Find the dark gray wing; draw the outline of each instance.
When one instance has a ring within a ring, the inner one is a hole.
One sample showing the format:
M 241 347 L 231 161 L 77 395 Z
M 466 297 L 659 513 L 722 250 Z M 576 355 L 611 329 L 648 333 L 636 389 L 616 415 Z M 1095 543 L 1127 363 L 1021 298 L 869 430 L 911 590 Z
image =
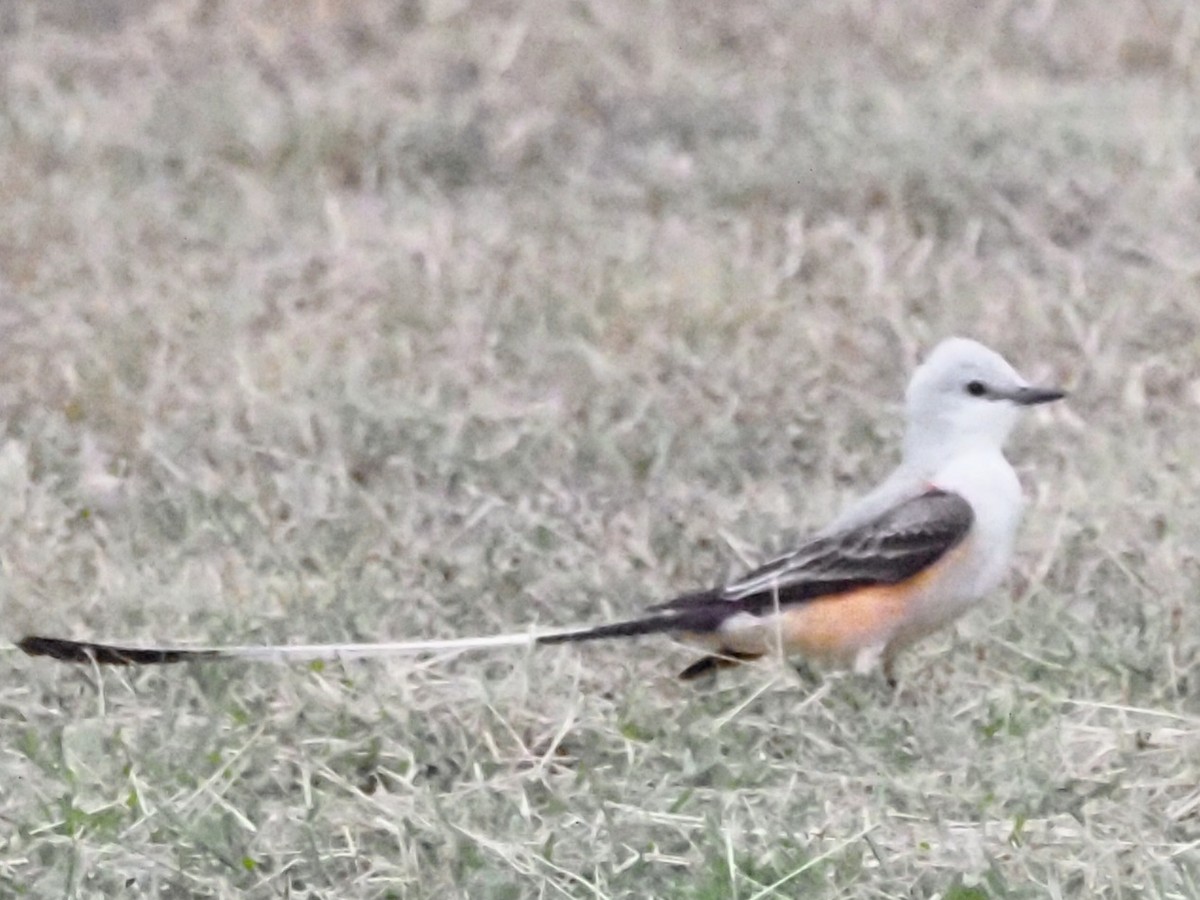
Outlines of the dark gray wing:
M 868 586 L 895 584 L 915 576 L 963 541 L 975 520 L 971 505 L 959 495 L 938 489 L 932 489 L 898 504 L 865 524 L 809 542 L 790 554 L 774 560 L 719 589 L 676 598 L 658 609 L 705 613 L 697 618 L 724 618 L 736 612 L 763 613 L 775 607 L 799 603 Z

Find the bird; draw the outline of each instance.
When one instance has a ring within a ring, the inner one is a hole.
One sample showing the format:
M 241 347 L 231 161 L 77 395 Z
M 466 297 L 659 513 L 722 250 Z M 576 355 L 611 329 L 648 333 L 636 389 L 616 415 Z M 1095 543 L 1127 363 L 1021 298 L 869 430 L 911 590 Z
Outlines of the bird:
M 30 635 L 15 645 L 29 655 L 104 665 L 140 665 L 230 659 L 273 661 L 350 658 L 524 646 L 545 646 L 670 633 L 705 652 L 678 675 L 687 681 L 778 652 L 865 675 L 879 668 L 889 685 L 896 687 L 896 656 L 918 640 L 952 623 L 991 593 L 1008 571 L 1024 504 L 1021 485 L 1003 449 L 1023 409 L 1063 399 L 1066 390 L 1032 385 L 1001 354 L 970 338 L 953 337 L 942 340 L 915 370 L 905 390 L 905 427 L 899 465 L 876 487 L 852 503 L 798 547 L 728 582 L 677 596 L 628 619 L 596 625 L 440 640 L 339 644 L 192 647 L 128 645 Z

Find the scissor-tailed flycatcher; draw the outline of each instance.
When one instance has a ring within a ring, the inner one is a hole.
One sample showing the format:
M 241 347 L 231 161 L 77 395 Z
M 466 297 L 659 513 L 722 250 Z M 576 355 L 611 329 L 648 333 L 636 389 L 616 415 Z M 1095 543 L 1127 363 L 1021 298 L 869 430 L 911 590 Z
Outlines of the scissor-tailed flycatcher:
M 1066 396 L 1063 390 L 1033 387 L 1002 356 L 974 341 L 955 337 L 939 344 L 911 378 L 906 394 L 907 423 L 901 464 L 880 486 L 852 505 L 804 545 L 723 586 L 684 595 L 650 609 L 641 617 L 594 627 L 460 639 L 395 643 L 192 648 L 124 646 L 32 636 L 17 644 L 25 652 L 69 661 L 105 664 L 150 664 L 209 659 L 285 660 L 372 656 L 577 642 L 671 632 L 708 648 L 711 653 L 681 672 L 687 679 L 779 650 L 866 672 L 881 664 L 890 683 L 897 651 L 952 621 L 996 587 L 1008 567 L 1022 506 L 1021 485 L 1002 451 L 1022 407 L 1054 401 Z

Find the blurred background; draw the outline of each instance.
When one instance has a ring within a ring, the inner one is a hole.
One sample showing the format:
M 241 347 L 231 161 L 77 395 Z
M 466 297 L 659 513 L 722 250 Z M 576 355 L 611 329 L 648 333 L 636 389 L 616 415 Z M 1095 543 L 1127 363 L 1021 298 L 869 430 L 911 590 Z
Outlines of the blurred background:
M 1000 599 L 903 659 L 898 699 L 866 680 L 799 681 L 782 666 L 760 666 L 698 692 L 670 681 L 689 653 L 667 643 L 346 666 L 99 673 L 6 656 L 0 664 L 0 887 L 25 896 L 895 897 L 1198 896 L 1200 715 L 1195 602 L 1200 384 L 1200 8 L 1185 2 L 694 2 L 33 0 L 0 4 L 0 602 L 6 640 L 28 632 L 206 643 L 437 637 L 602 620 L 740 571 L 808 531 L 893 464 L 903 381 L 937 339 L 960 332 L 995 346 L 1031 379 L 1073 388 L 1070 404 L 1029 417 L 1013 449 L 1031 500 L 1016 573 Z

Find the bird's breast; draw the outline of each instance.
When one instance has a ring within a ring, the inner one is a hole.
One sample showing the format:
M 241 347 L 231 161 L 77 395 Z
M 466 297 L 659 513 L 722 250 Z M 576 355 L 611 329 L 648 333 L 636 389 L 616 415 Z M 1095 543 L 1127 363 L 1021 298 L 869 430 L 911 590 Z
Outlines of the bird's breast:
M 946 591 L 970 603 L 994 589 L 1007 571 L 1023 507 L 1022 491 L 1015 472 L 1001 453 L 993 450 L 964 455 L 945 467 L 931 480 L 935 486 L 963 497 L 972 506 L 973 520 L 971 529 L 961 546 L 966 549 L 947 579 Z

